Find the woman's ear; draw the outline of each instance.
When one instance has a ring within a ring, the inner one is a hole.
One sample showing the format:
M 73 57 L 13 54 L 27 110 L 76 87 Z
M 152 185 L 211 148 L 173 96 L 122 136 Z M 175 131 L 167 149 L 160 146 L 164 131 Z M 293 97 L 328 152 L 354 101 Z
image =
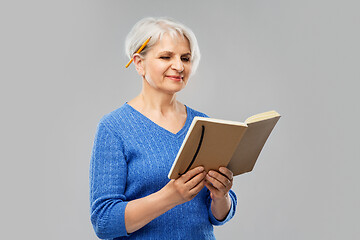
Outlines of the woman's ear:
M 144 60 L 143 57 L 140 56 L 140 54 L 136 53 L 133 56 L 133 61 L 137 71 L 141 76 L 145 76 Z

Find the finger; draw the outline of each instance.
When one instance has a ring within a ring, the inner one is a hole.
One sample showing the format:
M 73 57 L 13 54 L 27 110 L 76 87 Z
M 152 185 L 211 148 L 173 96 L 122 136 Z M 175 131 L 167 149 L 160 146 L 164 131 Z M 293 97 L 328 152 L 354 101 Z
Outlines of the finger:
M 203 180 L 204 180 L 204 179 L 206 175 L 205 171 L 203 171 L 201 172 L 196 175 L 191 179 L 185 183 L 185 184 L 188 189 L 192 189 L 196 186 Z
M 205 185 L 205 179 L 202 180 L 202 181 L 198 183 L 195 187 L 190 190 L 189 193 L 195 197 L 203 188 Z
M 205 186 L 208 188 L 210 192 L 215 193 L 217 191 L 219 191 L 214 187 L 213 186 L 209 181 L 205 180 Z
M 191 170 L 190 170 L 186 173 L 180 177 L 184 182 L 185 183 L 191 179 L 196 175 L 204 171 L 204 167 L 200 166 L 195 168 Z
M 219 172 L 226 176 L 231 182 L 233 179 L 233 172 L 227 168 L 225 167 L 220 167 L 219 170 Z
M 222 184 L 223 184 L 224 187 L 226 187 L 232 184 L 231 183 L 231 182 L 227 177 L 220 173 L 212 170 L 211 169 L 208 173 L 208 175 L 217 180 Z
M 226 186 L 218 180 L 217 179 L 212 177 L 208 174 L 206 176 L 206 180 L 210 182 L 213 186 L 214 187 L 218 190 L 225 190 L 226 188 Z

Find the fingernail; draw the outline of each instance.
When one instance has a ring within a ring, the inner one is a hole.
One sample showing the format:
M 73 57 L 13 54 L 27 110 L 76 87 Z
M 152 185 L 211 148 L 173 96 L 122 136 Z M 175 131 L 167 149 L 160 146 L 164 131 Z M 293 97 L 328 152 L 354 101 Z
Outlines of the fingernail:
M 204 167 L 200 166 L 199 169 L 199 171 L 204 171 Z

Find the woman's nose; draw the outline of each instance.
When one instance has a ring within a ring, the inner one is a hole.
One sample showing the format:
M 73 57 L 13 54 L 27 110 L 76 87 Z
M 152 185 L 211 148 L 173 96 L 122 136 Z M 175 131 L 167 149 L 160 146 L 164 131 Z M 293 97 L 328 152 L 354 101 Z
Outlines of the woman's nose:
M 184 69 L 184 65 L 182 61 L 180 60 L 182 59 L 175 59 L 173 63 L 172 62 L 172 67 L 173 69 L 179 71 L 177 72 L 182 72 Z

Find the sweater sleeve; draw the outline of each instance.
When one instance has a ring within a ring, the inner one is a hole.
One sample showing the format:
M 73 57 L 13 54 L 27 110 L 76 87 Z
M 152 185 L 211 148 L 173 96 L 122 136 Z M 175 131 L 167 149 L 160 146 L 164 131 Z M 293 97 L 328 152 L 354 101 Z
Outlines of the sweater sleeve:
M 212 200 L 209 193 L 207 204 L 209 215 L 210 222 L 214 225 L 222 225 L 229 221 L 235 214 L 237 202 L 237 198 L 235 193 L 231 190 L 229 191 L 229 195 L 231 199 L 231 205 L 230 210 L 228 214 L 224 220 L 220 221 L 215 218 L 211 210 L 211 204 Z
M 127 206 L 126 196 L 124 195 L 127 176 L 127 165 L 123 150 L 123 145 L 120 138 L 113 133 L 104 123 L 103 121 L 100 121 L 97 130 L 92 151 L 90 165 L 90 172 L 89 176 L 90 180 L 90 198 L 91 220 L 94 229 L 97 236 L 102 239 L 119 237 L 122 236 L 128 236 L 125 226 L 125 219 L 124 219 L 126 204 Z

